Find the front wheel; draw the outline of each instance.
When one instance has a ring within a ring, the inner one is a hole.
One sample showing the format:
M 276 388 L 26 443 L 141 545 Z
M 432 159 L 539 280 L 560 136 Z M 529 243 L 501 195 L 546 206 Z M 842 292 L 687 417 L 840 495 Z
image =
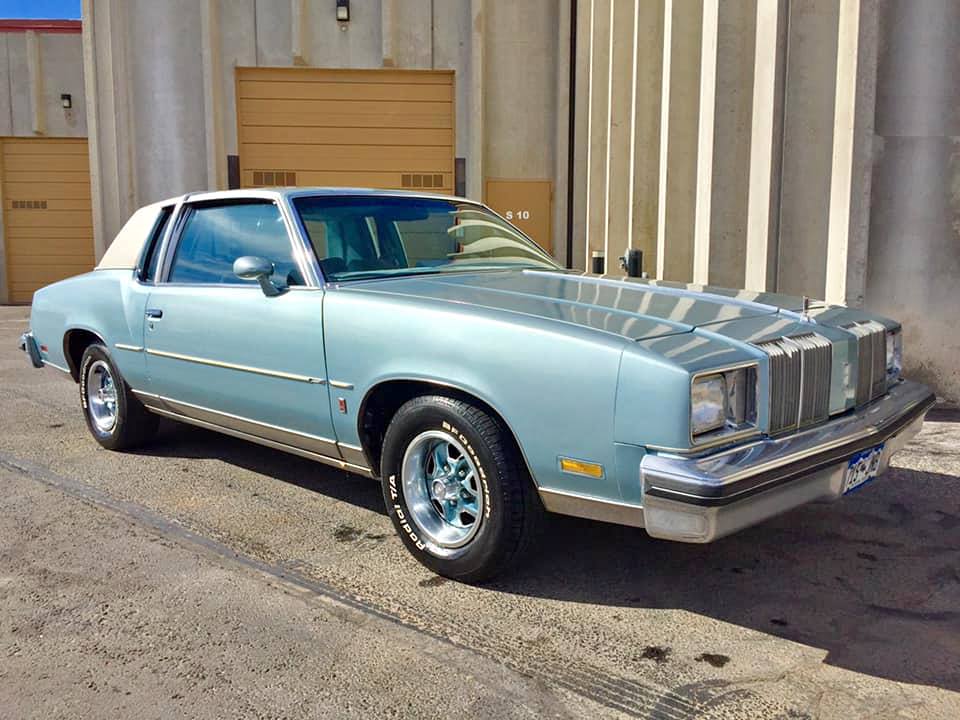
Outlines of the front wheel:
M 538 532 L 544 511 L 514 439 L 500 421 L 470 402 L 444 396 L 423 396 L 412 399 L 401 407 L 389 425 L 384 441 L 381 469 L 384 496 L 390 517 L 408 550 L 422 563 L 440 575 L 465 582 L 481 582 L 503 572 L 525 556 Z
M 79 386 L 82 406 L 88 429 L 99 444 L 107 449 L 118 450 L 136 447 L 143 444 L 153 436 L 158 426 L 158 417 L 150 413 L 135 396 L 120 374 L 106 348 L 99 344 L 92 344 L 86 348 L 80 363 Z

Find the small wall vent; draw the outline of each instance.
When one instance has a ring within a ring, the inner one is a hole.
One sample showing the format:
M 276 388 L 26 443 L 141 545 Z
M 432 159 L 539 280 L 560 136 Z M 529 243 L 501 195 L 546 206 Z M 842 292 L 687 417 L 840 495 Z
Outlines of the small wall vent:
M 256 187 L 273 186 L 296 186 L 296 173 L 291 171 L 275 170 L 270 170 L 266 171 L 253 171 L 253 185 Z
M 443 187 L 443 178 L 442 174 L 402 174 L 402 187 L 407 188 L 438 188 Z
M 14 200 L 12 203 L 12 209 L 47 209 L 47 200 Z

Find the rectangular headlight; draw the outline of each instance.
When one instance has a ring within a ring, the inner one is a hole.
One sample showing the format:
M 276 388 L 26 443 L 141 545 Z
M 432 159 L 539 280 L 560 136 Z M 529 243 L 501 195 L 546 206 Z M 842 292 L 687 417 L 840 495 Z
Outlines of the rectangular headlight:
M 902 368 L 902 333 L 899 328 L 892 331 L 888 331 L 886 335 L 886 361 L 887 383 L 890 385 L 900 379 Z
M 691 386 L 691 434 L 694 439 L 712 433 L 738 432 L 756 426 L 756 391 L 757 373 L 756 366 L 748 366 L 721 372 L 701 375 L 695 378 Z
M 691 391 L 691 428 L 694 436 L 722 428 L 725 424 L 726 412 L 726 395 L 725 380 L 722 374 L 698 377 L 693 383 Z

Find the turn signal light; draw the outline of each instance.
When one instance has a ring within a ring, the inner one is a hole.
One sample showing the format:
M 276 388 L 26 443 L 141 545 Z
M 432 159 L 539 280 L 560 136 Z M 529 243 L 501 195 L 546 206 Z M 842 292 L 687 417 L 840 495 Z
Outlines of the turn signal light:
M 604 474 L 603 466 L 599 464 L 567 458 L 560 458 L 560 467 L 562 471 L 594 478 L 602 478 Z

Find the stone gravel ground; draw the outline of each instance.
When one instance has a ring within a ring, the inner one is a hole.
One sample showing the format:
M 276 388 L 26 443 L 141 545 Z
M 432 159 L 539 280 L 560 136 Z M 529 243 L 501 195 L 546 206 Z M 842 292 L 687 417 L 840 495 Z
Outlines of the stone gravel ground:
M 0 307 L 0 582 L 0 717 L 434 717 L 443 712 L 472 717 L 835 718 L 960 718 L 960 413 L 936 410 L 915 442 L 895 458 L 891 473 L 838 503 L 808 506 L 706 547 L 653 541 L 640 530 L 562 518 L 553 518 L 536 558 L 521 571 L 480 588 L 440 580 L 410 559 L 393 534 L 376 483 L 291 456 L 198 429 L 168 423 L 152 446 L 129 455 L 104 451 L 87 435 L 73 381 L 55 370 L 34 371 L 16 347 L 28 310 Z

